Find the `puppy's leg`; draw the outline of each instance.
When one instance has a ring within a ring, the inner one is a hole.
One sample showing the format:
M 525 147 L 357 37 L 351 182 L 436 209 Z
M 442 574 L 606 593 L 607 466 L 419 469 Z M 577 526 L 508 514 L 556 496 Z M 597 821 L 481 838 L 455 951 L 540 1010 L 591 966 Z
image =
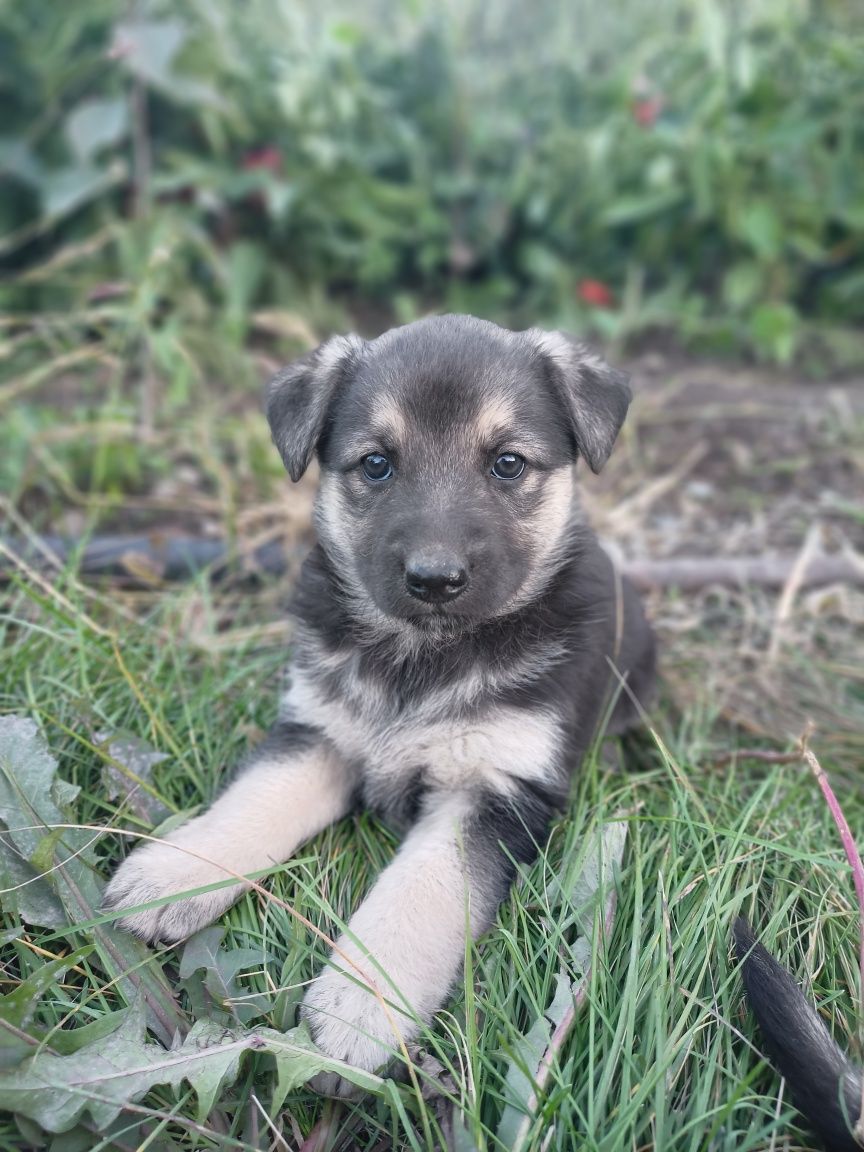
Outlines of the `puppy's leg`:
M 135 850 L 118 869 L 107 889 L 104 903 L 107 908 L 127 908 L 262 869 L 285 861 L 303 842 L 349 810 L 354 788 L 353 773 L 314 729 L 292 724 L 278 725 L 248 765 L 207 811 L 160 841 L 147 843 Z M 200 895 L 188 897 L 122 918 L 119 925 L 147 940 L 178 941 L 219 917 L 249 885 L 237 883 Z
M 319 1047 L 330 1056 L 371 1072 L 399 1050 L 400 1041 L 411 1040 L 442 1004 L 462 967 L 468 930 L 476 938 L 492 924 L 497 906 L 512 881 L 513 866 L 497 840 L 508 829 L 496 817 L 487 823 L 484 809 L 490 798 L 479 792 L 442 796 L 413 827 L 390 865 L 382 874 L 338 941 L 328 965 L 307 992 L 302 1012 Z M 325 1092 L 348 1093 L 351 1087 L 333 1076 L 319 1078 L 317 1086 Z M 508 808 L 510 822 L 524 834 L 523 822 Z M 536 826 L 544 828 L 551 811 L 547 810 Z M 517 859 L 525 854 L 520 844 L 513 845 Z

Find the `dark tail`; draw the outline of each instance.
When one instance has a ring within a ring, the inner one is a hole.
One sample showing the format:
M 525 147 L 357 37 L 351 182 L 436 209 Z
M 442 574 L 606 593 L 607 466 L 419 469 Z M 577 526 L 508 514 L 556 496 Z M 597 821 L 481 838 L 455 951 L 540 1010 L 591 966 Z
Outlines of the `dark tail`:
M 758 942 L 746 920 L 739 918 L 734 923 L 735 955 L 740 964 L 747 999 L 758 1023 L 765 1049 L 773 1064 L 786 1080 L 796 1105 L 831 1152 L 860 1152 L 863 1145 L 855 1139 L 852 1130 L 862 1111 L 862 1071 L 851 1063 L 833 1040 L 824 1024 L 791 976 Z

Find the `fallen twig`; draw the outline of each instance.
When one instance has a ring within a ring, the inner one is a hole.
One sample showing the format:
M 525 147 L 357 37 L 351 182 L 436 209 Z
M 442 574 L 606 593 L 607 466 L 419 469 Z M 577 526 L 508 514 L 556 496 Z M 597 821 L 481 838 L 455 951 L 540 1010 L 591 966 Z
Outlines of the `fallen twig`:
M 82 577 L 109 577 L 122 579 L 124 583 L 152 587 L 161 583 L 187 580 L 209 568 L 214 580 L 244 572 L 281 576 L 288 570 L 289 559 L 282 541 L 272 539 L 244 554 L 220 538 L 209 539 L 184 536 L 158 531 L 145 534 L 95 537 L 82 547 L 79 542 L 56 536 L 46 536 L 34 541 L 0 539 L 0 578 L 9 576 L 15 566 L 4 553 L 6 548 L 34 568 L 50 568 L 53 557 L 61 565 L 75 556 L 78 575 Z
M 793 752 L 782 752 L 756 748 L 746 748 L 733 750 L 723 754 L 710 761 L 708 767 L 721 767 L 733 762 L 744 760 L 753 760 L 765 763 L 781 765 L 801 762 L 801 753 L 800 749 Z
M 795 600 L 806 579 L 811 564 L 820 554 L 821 527 L 817 522 L 810 526 L 798 555 L 784 583 L 777 607 L 775 620 L 768 648 L 768 664 L 775 663 L 782 647 L 784 629 L 792 612 Z
M 691 591 L 714 584 L 735 587 L 753 585 L 769 588 L 783 588 L 801 554 L 778 553 L 774 555 L 700 558 L 676 558 L 665 560 L 634 560 L 622 564 L 622 569 L 638 589 L 645 591 L 658 588 L 674 587 L 684 591 Z M 851 552 L 816 555 L 810 559 L 796 588 L 800 589 L 835 583 L 864 584 L 864 560 Z

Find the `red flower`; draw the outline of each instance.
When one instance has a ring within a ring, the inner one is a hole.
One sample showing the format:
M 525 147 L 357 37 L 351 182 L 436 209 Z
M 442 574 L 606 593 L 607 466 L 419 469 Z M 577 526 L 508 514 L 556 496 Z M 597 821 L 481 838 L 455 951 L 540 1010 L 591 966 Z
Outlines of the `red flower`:
M 614 306 L 614 298 L 612 292 L 606 284 L 596 279 L 582 279 L 577 286 L 577 296 L 584 302 L 592 306 L 600 308 L 610 308 Z
M 276 174 L 280 171 L 282 162 L 281 152 L 275 146 L 269 145 L 249 150 L 245 155 L 242 164 L 243 170 L 266 170 Z
M 632 105 L 633 116 L 637 123 L 644 127 L 653 127 L 663 109 L 663 102 L 659 95 L 635 100 Z

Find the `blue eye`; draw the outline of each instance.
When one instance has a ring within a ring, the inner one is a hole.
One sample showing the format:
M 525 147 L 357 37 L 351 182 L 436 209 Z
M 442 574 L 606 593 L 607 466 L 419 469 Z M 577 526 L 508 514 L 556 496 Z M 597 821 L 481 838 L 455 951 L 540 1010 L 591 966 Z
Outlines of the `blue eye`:
M 492 475 L 498 479 L 505 480 L 513 480 L 522 475 L 526 463 L 523 457 L 514 453 L 503 453 L 497 457 L 491 469 Z
M 389 460 L 381 454 L 374 453 L 368 455 L 363 459 L 362 464 L 363 472 L 367 479 L 373 482 L 382 482 L 388 480 L 393 474 L 393 469 Z

